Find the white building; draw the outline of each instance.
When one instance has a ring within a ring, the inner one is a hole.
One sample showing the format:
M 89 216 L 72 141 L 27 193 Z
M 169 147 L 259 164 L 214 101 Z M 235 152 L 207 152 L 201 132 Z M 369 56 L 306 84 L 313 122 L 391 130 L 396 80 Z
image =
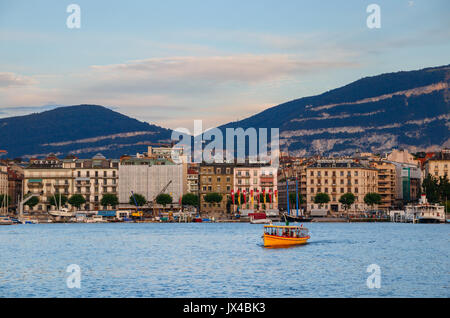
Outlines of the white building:
M 119 167 L 119 203 L 128 205 L 131 192 L 143 195 L 149 201 L 153 201 L 162 190 L 167 194 L 171 195 L 174 203 L 178 203 L 183 193 L 183 166 L 180 164 L 176 164 L 172 161 L 167 159 L 129 158 L 122 161 Z

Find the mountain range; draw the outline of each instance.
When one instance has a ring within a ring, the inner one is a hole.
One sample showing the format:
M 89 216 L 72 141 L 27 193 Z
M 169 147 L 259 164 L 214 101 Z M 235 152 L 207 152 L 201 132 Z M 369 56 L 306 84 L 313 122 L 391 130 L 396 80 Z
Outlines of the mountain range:
M 101 153 L 107 157 L 118 158 L 122 155 L 145 151 L 147 145 L 155 143 L 165 143 L 170 142 L 172 130 L 139 121 L 102 106 L 92 105 L 78 105 L 62 107 L 47 111 L 28 115 L 0 119 L 0 149 L 6 149 L 8 158 L 24 157 L 43 157 L 50 153 L 63 157 L 69 153 L 81 158 L 89 158 L 97 153 Z
M 229 128 L 279 128 L 281 149 L 297 155 L 345 155 L 360 151 L 380 153 L 395 148 L 407 149 L 413 152 L 435 150 L 450 146 L 449 132 L 450 128 L 450 65 L 412 71 L 404 71 L 363 78 L 347 85 L 318 95 L 298 99 L 272 107 L 245 119 L 220 126 L 222 130 Z M 171 130 L 134 119 L 102 106 L 92 105 L 78 105 L 62 107 L 39 113 L 0 119 L 0 149 L 8 150 L 8 157 L 42 157 L 50 153 L 60 156 L 72 154 L 82 158 L 91 157 L 99 152 L 109 158 L 117 158 L 122 155 L 145 151 L 148 144 L 170 142 Z
M 221 129 L 238 127 L 247 128 L 278 127 L 280 131 L 280 141 L 281 149 L 297 155 L 341 155 L 352 154 L 358 151 L 379 153 L 396 148 L 408 149 L 413 152 L 439 149 L 443 147 L 450 147 L 449 133 L 450 125 L 450 93 L 449 89 L 450 77 L 450 65 L 413 71 L 390 73 L 363 78 L 345 86 L 314 96 L 297 99 L 268 109 L 246 119 L 221 126 Z

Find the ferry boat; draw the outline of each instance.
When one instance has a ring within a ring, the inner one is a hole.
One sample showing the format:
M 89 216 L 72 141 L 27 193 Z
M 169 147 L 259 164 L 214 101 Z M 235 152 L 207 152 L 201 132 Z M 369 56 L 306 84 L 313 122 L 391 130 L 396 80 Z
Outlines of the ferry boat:
M 438 204 L 429 204 L 424 194 L 421 198 L 419 204 L 413 205 L 407 205 L 405 209 L 406 221 L 417 223 L 445 223 L 446 219 L 445 211 L 445 207 Z
M 310 238 L 308 229 L 303 227 L 303 225 L 299 226 L 291 226 L 287 225 L 283 226 L 270 225 L 266 225 L 264 228 L 264 233 L 263 238 L 265 247 L 283 247 L 306 244 Z

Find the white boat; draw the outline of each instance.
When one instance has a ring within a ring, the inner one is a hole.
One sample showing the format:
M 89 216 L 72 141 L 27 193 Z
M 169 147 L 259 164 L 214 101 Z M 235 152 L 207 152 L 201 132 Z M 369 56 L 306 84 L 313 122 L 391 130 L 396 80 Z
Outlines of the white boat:
M 37 220 L 31 219 L 23 219 L 21 220 L 22 224 L 38 224 L 39 222 Z
M 12 225 L 15 223 L 8 217 L 4 216 L 0 216 L 0 225 Z
M 272 220 L 267 218 L 261 219 L 256 219 L 252 217 L 250 219 L 250 223 L 253 224 L 272 224 Z
M 92 218 L 88 218 L 86 219 L 86 223 L 106 223 L 107 221 L 103 219 L 104 218 L 100 215 L 94 215 Z
M 51 215 L 57 217 L 74 217 L 76 214 L 76 212 L 71 212 L 66 208 L 62 208 L 58 210 L 52 210 L 48 212 Z
M 445 207 L 438 204 L 429 204 L 426 198 L 423 194 L 418 205 L 406 205 L 405 210 L 406 217 L 407 222 L 420 223 L 445 223 L 446 219 L 445 211 Z

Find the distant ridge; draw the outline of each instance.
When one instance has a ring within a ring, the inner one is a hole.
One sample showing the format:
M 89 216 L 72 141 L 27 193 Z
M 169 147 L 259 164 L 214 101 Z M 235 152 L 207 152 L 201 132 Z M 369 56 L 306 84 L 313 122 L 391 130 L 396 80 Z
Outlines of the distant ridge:
M 450 147 L 449 133 L 450 127 L 450 65 L 411 71 L 404 71 L 363 78 L 347 85 L 316 96 L 305 97 L 278 105 L 240 121 L 229 123 L 220 127 L 224 132 L 226 128 L 280 128 L 281 149 L 299 155 L 341 155 L 352 154 L 358 151 L 368 151 L 378 153 L 401 147 L 413 151 L 434 150 L 445 147 Z M 88 158 L 100 152 L 107 157 L 118 158 L 124 154 L 133 154 L 144 151 L 149 143 L 170 143 L 172 130 L 139 121 L 102 106 L 94 105 L 68 106 L 33 114 L 0 119 L 0 148 L 8 151 L 7 156 L 11 158 L 20 157 L 27 158 L 32 156 L 43 157 L 52 152 L 60 158 L 72 153 L 81 158 Z
M 28 115 L 0 119 L 0 148 L 7 150 L 9 158 L 35 156 L 40 157 L 53 153 L 61 157 L 69 154 L 73 154 L 81 158 L 91 157 L 99 152 L 108 157 L 117 158 L 126 153 L 133 154 L 146 149 L 146 143 L 170 142 L 171 130 L 139 121 L 102 106 L 94 105 L 78 105 L 74 106 L 59 107 L 55 109 Z
M 282 150 L 288 150 L 298 155 L 340 155 L 351 154 L 357 151 L 368 151 L 377 153 L 397 148 L 404 148 L 413 151 L 438 149 L 444 147 L 450 147 L 449 135 L 450 103 L 450 65 L 411 71 L 404 71 L 363 78 L 347 85 L 316 96 L 300 98 L 271 108 L 240 121 L 229 123 L 219 128 L 224 129 L 230 127 L 254 128 L 275 127 L 280 128 L 280 142 Z

